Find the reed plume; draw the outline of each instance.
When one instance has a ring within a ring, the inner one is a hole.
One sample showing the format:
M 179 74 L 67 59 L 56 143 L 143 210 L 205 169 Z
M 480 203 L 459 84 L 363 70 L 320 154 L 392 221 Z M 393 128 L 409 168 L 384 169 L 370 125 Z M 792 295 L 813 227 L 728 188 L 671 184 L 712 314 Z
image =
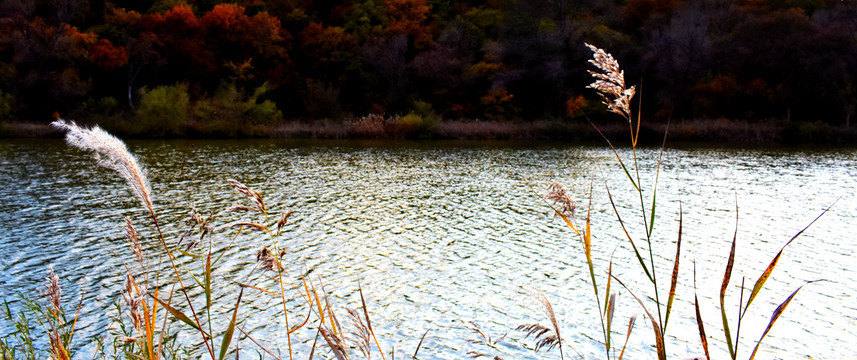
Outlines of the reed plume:
M 545 346 L 549 351 L 555 347 L 559 347 L 561 359 L 564 358 L 562 347 L 562 340 L 560 332 L 560 327 L 551 303 L 543 293 L 533 287 L 525 286 L 524 288 L 532 297 L 543 314 L 547 317 L 553 328 L 549 328 L 536 323 L 532 324 L 526 324 L 518 326 L 515 330 L 527 332 L 527 336 L 533 335 L 534 339 L 537 340 L 536 347 L 536 352 Z
M 590 74 L 598 80 L 586 87 L 597 90 L 608 110 L 624 117 L 630 122 L 631 118 L 630 101 L 633 97 L 635 93 L 635 86 L 627 88 L 625 83 L 624 72 L 612 55 L 599 48 L 587 43 L 586 46 L 594 52 L 593 59 L 588 61 L 601 70 L 601 72 L 589 71 Z
M 560 184 L 555 182 L 548 187 L 548 192 L 544 197 L 545 200 L 553 202 L 554 205 L 558 205 L 561 207 L 556 211 L 570 218 L 574 218 L 576 214 L 576 202 L 572 199 L 570 193 Z
M 132 251 L 137 259 L 138 262 L 142 264 L 143 260 L 142 248 L 139 239 L 138 234 L 132 223 L 131 219 L 129 217 L 125 217 L 125 232 L 126 238 L 130 245 Z
M 54 271 L 53 267 L 48 265 L 49 273 L 45 287 L 45 289 L 42 293 L 44 297 L 48 300 L 52 307 L 52 310 L 57 314 L 59 314 L 61 310 L 61 288 L 59 287 L 58 280 L 59 280 L 58 276 Z
M 97 126 L 88 129 L 61 119 L 50 123 L 54 127 L 66 131 L 66 140 L 68 144 L 83 150 L 93 151 L 98 164 L 115 171 L 126 181 L 131 188 L 132 192 L 150 213 L 154 213 L 151 197 L 151 189 L 144 168 L 139 165 L 137 159 L 127 149 L 123 142 Z
M 348 332 L 352 341 L 356 344 L 358 348 L 367 360 L 371 359 L 371 336 L 368 324 L 364 322 L 360 312 L 358 310 L 351 308 L 346 308 L 348 317 L 347 322 L 352 325 L 352 330 Z
M 251 199 L 253 206 L 235 205 L 229 210 L 238 211 L 254 211 L 267 214 L 265 203 L 260 193 L 236 180 L 232 179 L 227 179 L 228 182 L 232 184 L 235 190 Z

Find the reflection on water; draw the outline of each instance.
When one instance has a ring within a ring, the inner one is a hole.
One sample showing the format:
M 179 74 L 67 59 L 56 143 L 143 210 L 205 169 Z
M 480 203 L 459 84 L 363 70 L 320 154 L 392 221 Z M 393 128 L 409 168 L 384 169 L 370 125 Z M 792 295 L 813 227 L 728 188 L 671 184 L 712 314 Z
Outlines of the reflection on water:
M 509 358 L 559 358 L 558 352 L 532 352 L 534 341 L 511 329 L 521 324 L 547 321 L 521 286 L 533 287 L 547 294 L 562 325 L 563 337 L 588 359 L 602 356 L 600 327 L 580 243 L 536 194 L 556 180 L 571 189 L 583 210 L 592 189 L 593 250 L 602 291 L 611 254 L 614 273 L 641 297 L 649 296 L 651 287 L 616 221 L 605 190 L 607 184 L 631 233 L 641 235 L 638 197 L 608 149 L 554 145 L 526 146 L 511 144 L 389 144 L 351 142 L 153 141 L 128 144 L 148 168 L 156 207 L 170 240 L 179 239 L 189 207 L 216 218 L 214 251 L 226 253 L 215 269 L 215 329 L 223 329 L 237 298 L 237 283 L 271 284 L 262 272 L 253 271 L 256 251 L 272 242 L 255 234 L 237 234 L 229 225 L 250 217 L 225 210 L 243 199 L 225 182 L 232 177 L 262 192 L 271 211 L 294 210 L 279 244 L 287 249 L 286 264 L 294 285 L 302 274 L 325 288 L 336 308 L 359 307 L 358 283 L 363 288 L 372 321 L 384 349 L 410 354 L 425 331 L 430 330 L 418 354 L 425 359 L 461 359 L 471 350 Z M 728 301 L 730 319 L 735 322 L 742 278 L 749 288 L 781 246 L 838 197 L 842 197 L 832 210 L 786 249 L 771 279 L 746 316 L 740 352 L 750 352 L 776 306 L 806 280 L 828 279 L 802 289 L 763 344 L 759 358 L 834 358 L 857 353 L 857 317 L 857 266 L 854 261 L 857 208 L 853 193 L 857 182 L 857 151 L 803 151 L 708 149 L 671 149 L 665 152 L 659 179 L 655 251 L 661 289 L 668 283 L 677 238 L 679 201 L 683 209 L 683 236 L 679 295 L 669 324 L 667 349 L 672 359 L 701 354 L 692 304 L 694 264 L 698 294 L 715 358 L 725 356 L 717 298 L 738 211 L 738 249 Z M 51 263 L 60 275 L 67 307 L 84 297 L 76 343 L 86 353 L 94 350 L 93 337 L 111 323 L 126 267 L 135 264 L 122 233 L 122 216 L 130 216 L 151 245 L 151 222 L 115 174 L 96 166 L 89 156 L 54 140 L 0 142 L 0 202 L 0 294 L 14 307 L 19 306 L 17 292 L 36 297 Z M 241 303 L 242 326 L 265 346 L 286 353 L 285 324 L 277 298 L 247 290 Z M 651 327 L 639 320 L 629 343 L 631 358 L 653 358 Z M 615 339 L 622 341 L 629 317 L 643 311 L 627 292 L 620 291 Z M 309 356 L 316 329 L 305 328 L 292 335 L 297 359 Z M 645 188 L 653 186 L 657 150 L 642 150 L 641 177 Z M 466 341 L 477 338 L 468 327 L 473 320 L 494 337 L 509 334 L 493 348 Z M 308 313 L 295 284 L 289 305 L 291 326 Z M 242 354 L 256 358 L 254 344 L 242 338 Z M 14 331 L 5 321 L 0 327 L 0 336 Z M 186 260 L 187 267 L 199 271 L 199 260 Z M 193 339 L 191 331 L 183 331 L 179 337 Z

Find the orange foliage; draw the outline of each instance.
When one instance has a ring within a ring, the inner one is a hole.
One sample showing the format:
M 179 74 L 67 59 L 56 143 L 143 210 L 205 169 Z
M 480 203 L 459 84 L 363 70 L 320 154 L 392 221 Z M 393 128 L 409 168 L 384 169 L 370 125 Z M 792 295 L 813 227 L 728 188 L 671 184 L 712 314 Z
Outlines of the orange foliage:
M 427 46 L 432 43 L 432 39 L 431 28 L 425 24 L 430 10 L 427 0 L 388 0 L 384 2 L 386 14 L 390 20 L 385 29 L 388 34 L 404 34 L 409 36 L 413 41 L 415 47 L 419 49 Z
M 566 102 L 566 108 L 568 116 L 574 116 L 579 114 L 583 109 L 586 106 L 587 102 L 582 95 L 578 95 L 580 96 L 569 98 Z
M 224 29 L 236 29 L 245 26 L 248 20 L 244 7 L 233 4 L 220 4 L 215 6 L 212 10 L 205 14 L 202 19 L 206 26 Z
M 68 25 L 62 25 L 61 29 L 60 29 L 62 37 L 58 39 L 57 43 L 65 46 L 60 47 L 59 44 L 56 49 L 61 51 L 59 52 L 74 59 L 84 59 L 88 57 L 89 49 L 97 43 L 97 35 L 90 33 L 81 33 L 76 27 Z
M 134 11 L 128 11 L 123 8 L 114 8 L 110 12 L 106 14 L 105 19 L 106 23 L 115 25 L 120 26 L 135 26 L 140 23 L 144 16 L 138 12 Z
M 115 46 L 108 40 L 104 39 L 100 39 L 90 51 L 90 58 L 97 66 L 108 69 L 116 68 L 127 64 L 128 60 L 128 56 L 124 46 Z
M 357 42 L 354 36 L 345 32 L 345 30 L 339 27 L 326 27 L 321 24 L 313 22 L 308 25 L 300 34 L 301 46 L 306 53 L 313 58 L 322 61 L 333 61 L 340 57 L 342 52 L 351 52 L 356 51 Z

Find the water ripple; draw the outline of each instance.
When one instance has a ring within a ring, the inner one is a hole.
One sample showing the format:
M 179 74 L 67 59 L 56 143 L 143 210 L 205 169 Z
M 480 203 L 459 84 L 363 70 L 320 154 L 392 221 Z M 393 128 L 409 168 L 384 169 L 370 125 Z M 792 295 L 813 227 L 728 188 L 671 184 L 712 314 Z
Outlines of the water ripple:
M 601 280 L 612 256 L 614 274 L 643 294 L 650 288 L 607 200 L 606 184 L 631 232 L 640 235 L 639 200 L 608 148 L 491 144 L 455 146 L 369 144 L 346 142 L 315 143 L 227 141 L 141 141 L 128 144 L 148 167 L 157 211 L 168 239 L 176 242 L 185 228 L 183 221 L 192 204 L 203 214 L 216 215 L 215 252 L 225 254 L 212 273 L 220 282 L 215 292 L 214 327 L 222 329 L 237 298 L 237 281 L 275 288 L 269 276 L 254 269 L 256 252 L 271 240 L 249 234 L 236 235 L 230 224 L 248 218 L 225 210 L 242 200 L 225 181 L 234 177 L 262 192 L 273 215 L 285 210 L 294 210 L 280 243 L 292 282 L 288 304 L 291 326 L 311 311 L 300 298 L 300 274 L 325 287 L 335 308 L 360 306 L 358 284 L 362 286 L 375 328 L 384 347 L 411 353 L 425 330 L 430 330 L 419 354 L 425 359 L 460 359 L 473 349 L 508 358 L 558 358 L 558 353 L 533 353 L 533 341 L 510 329 L 518 325 L 546 320 L 520 286 L 538 288 L 552 300 L 567 341 L 588 358 L 601 355 L 600 328 L 580 242 L 535 194 L 556 180 L 570 188 L 584 210 L 592 186 L 593 256 Z M 851 190 L 857 187 L 857 152 L 711 149 L 671 149 L 665 152 L 658 184 L 658 219 L 655 241 L 656 265 L 663 276 L 671 268 L 678 225 L 679 200 L 683 208 L 683 255 L 678 297 L 667 340 L 670 358 L 700 355 L 693 318 L 691 260 L 696 264 L 698 291 L 709 335 L 719 333 L 717 295 L 738 212 L 738 249 L 733 285 L 745 277 L 751 283 L 781 246 L 836 198 L 843 197 L 834 209 L 788 248 L 741 330 L 749 347 L 765 327 L 773 309 L 804 281 L 829 279 L 804 288 L 760 348 L 764 358 L 834 358 L 857 352 L 857 320 L 857 270 L 853 261 L 857 207 Z M 49 263 L 57 269 L 67 302 L 82 295 L 84 304 L 77 337 L 83 354 L 94 350 L 94 338 L 110 325 L 126 266 L 134 266 L 122 230 L 122 217 L 132 217 L 149 251 L 158 250 L 148 218 L 115 175 L 60 142 L 0 141 L 0 179 L 7 184 L 0 192 L 4 210 L 0 213 L 0 294 L 14 308 L 20 306 L 16 292 L 37 297 Z M 286 350 L 282 305 L 276 298 L 248 288 L 240 306 L 245 330 L 271 348 Z M 641 149 L 641 177 L 646 188 L 653 186 L 657 150 Z M 621 338 L 628 318 L 641 310 L 627 293 L 622 293 L 616 315 Z M 632 357 L 649 356 L 650 333 L 640 324 L 629 344 Z M 496 338 L 507 332 L 508 338 L 493 348 L 473 344 L 470 320 Z M 293 334 L 294 349 L 299 359 L 310 352 L 316 329 L 304 329 Z M 180 341 L 201 346 L 191 330 L 179 333 Z M 719 336 L 711 335 L 715 355 L 727 352 Z M 185 266 L 198 272 L 200 260 L 184 259 Z M 249 342 L 242 339 L 242 353 L 256 354 Z M 14 330 L 2 322 L 0 336 Z

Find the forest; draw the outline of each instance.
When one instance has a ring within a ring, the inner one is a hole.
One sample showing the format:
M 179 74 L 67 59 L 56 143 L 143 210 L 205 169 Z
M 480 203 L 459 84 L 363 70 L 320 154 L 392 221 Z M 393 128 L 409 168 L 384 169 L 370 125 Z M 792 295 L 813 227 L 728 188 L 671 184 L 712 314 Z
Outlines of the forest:
M 250 0 L 234 2 L 211 0 L 3 0 L 0 8 L 0 122 L 48 123 L 58 117 L 102 125 L 119 133 L 151 136 L 234 135 L 256 127 L 269 127 L 291 121 L 349 122 L 369 116 L 395 116 L 421 124 L 432 119 L 457 119 L 515 123 L 549 119 L 556 122 L 581 122 L 608 116 L 594 91 L 585 87 L 591 83 L 588 42 L 613 54 L 622 66 L 628 83 L 638 86 L 640 113 L 649 121 L 727 119 L 755 124 L 801 122 L 848 128 L 857 107 L 857 2 L 850 0 L 471 0 Z

